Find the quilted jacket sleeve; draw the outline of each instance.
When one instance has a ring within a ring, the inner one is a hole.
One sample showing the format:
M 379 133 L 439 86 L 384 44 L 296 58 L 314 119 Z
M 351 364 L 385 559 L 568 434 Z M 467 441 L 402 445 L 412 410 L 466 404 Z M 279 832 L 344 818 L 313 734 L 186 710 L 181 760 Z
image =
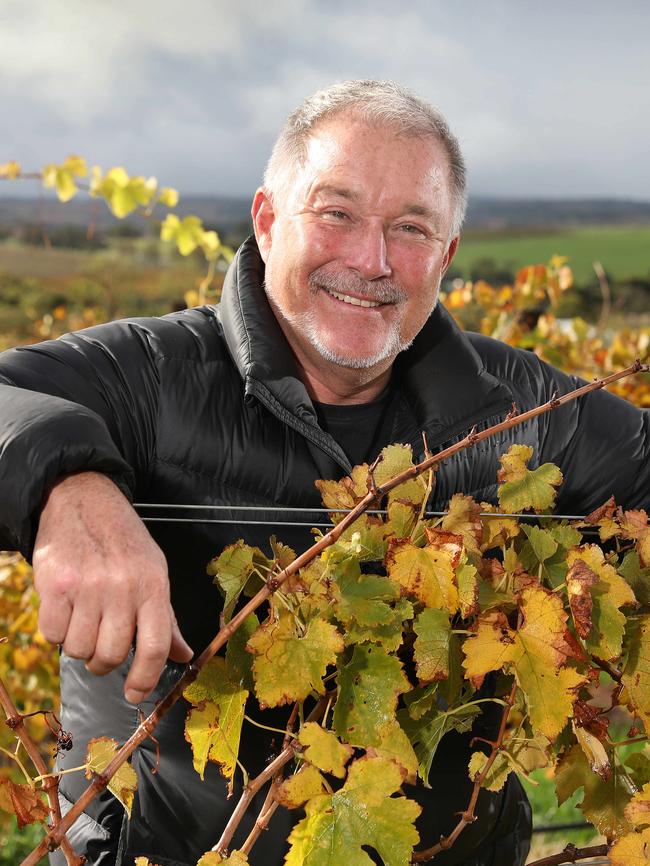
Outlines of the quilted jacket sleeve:
M 134 495 L 138 479 L 146 472 L 154 444 L 159 382 L 156 354 L 146 324 L 134 322 L 116 322 L 29 347 L 12 349 L 0 355 L 0 549 L 17 549 L 29 557 L 33 546 L 40 504 L 47 487 L 59 476 L 83 470 L 99 471 L 111 477 L 130 498 Z
M 601 505 L 613 494 L 618 504 L 628 508 L 650 508 L 650 409 L 641 409 L 605 390 L 597 390 L 541 417 L 540 427 L 541 441 L 540 462 L 552 461 L 562 468 L 564 476 L 556 510 L 566 513 L 586 513 Z M 551 398 L 554 393 L 563 394 L 585 383 L 538 361 L 539 371 L 535 374 L 543 389 L 537 398 L 540 403 Z

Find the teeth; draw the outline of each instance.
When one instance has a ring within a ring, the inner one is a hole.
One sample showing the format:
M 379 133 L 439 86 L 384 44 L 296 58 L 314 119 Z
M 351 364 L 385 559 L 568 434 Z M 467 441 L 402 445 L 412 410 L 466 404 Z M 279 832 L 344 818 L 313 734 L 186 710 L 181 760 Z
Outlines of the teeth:
M 329 294 L 335 298 L 345 303 L 358 306 L 370 308 L 379 306 L 381 303 L 368 300 L 359 299 L 348 295 L 338 293 L 332 290 L 326 289 Z

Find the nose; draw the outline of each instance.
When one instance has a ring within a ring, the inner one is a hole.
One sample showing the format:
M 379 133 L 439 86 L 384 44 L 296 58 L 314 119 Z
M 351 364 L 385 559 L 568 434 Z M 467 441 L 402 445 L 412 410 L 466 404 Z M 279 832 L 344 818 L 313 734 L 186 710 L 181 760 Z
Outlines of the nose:
M 350 240 L 347 265 L 355 270 L 367 281 L 390 276 L 393 271 L 389 262 L 387 243 L 383 224 L 373 222 L 363 222 Z

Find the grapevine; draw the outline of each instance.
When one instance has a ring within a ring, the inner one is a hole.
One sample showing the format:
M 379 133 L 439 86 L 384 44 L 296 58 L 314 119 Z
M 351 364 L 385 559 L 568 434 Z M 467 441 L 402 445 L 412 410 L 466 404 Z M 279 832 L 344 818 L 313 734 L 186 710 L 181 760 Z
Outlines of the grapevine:
M 348 479 L 318 482 L 335 526 L 301 556 L 274 540 L 272 558 L 240 541 L 226 549 L 208 567 L 225 595 L 223 624 L 215 638 L 123 746 L 103 738 L 91 742 L 84 768 L 92 783 L 61 820 L 50 803 L 51 826 L 42 842 L 22 863 L 29 866 L 65 841 L 65 833 L 92 798 L 107 785 L 129 811 L 138 781 L 127 759 L 182 694 L 190 706 L 185 732 L 193 747 L 195 769 L 202 774 L 208 761 L 217 763 L 230 784 L 241 769 L 237 756 L 247 700 L 266 706 L 292 706 L 281 752 L 257 778 L 248 779 L 227 827 L 198 864 L 245 864 L 250 849 L 279 806 L 306 811 L 289 836 L 288 866 L 326 866 L 372 846 L 388 866 L 427 861 L 452 846 L 474 817 L 479 789 L 500 790 L 512 770 L 525 775 L 536 767 L 556 765 L 557 794 L 563 799 L 584 785 L 583 812 L 606 837 L 613 866 L 630 863 L 630 852 L 645 850 L 650 797 L 648 758 L 626 765 L 608 731 L 612 709 L 626 705 L 635 720 L 628 739 L 644 740 L 650 709 L 650 619 L 642 607 L 650 601 L 645 585 L 650 574 L 650 527 L 644 511 L 624 511 L 611 501 L 576 526 L 546 518 L 563 475 L 552 463 L 529 469 L 533 449 L 517 444 L 501 457 L 499 510 L 456 493 L 444 517 L 430 518 L 425 509 L 438 464 L 464 449 L 631 373 L 648 371 L 640 364 L 519 415 L 514 408 L 505 420 L 415 464 L 409 447 L 390 445 L 373 465 L 356 467 Z M 431 848 L 419 848 L 415 821 L 421 809 L 407 794 L 418 775 L 425 786 L 438 744 L 448 730 L 468 731 L 486 701 L 501 706 L 501 721 L 493 740 L 476 739 L 468 771 L 474 789 L 454 830 Z M 267 797 L 252 832 L 240 851 L 228 850 L 235 831 L 253 796 L 267 784 Z M 607 789 L 625 779 L 627 804 L 608 804 Z M 475 698 L 487 674 L 501 676 L 492 697 Z M 23 720 L 5 689 L 0 694 L 6 713 L 17 727 Z M 576 862 L 584 856 L 578 849 L 569 849 L 544 863 Z M 598 707 L 592 698 L 605 677 L 611 706 Z M 502 514 L 518 510 L 541 514 L 534 524 Z M 580 530 L 595 529 L 606 548 L 584 541 Z M 57 783 L 37 766 L 38 778 L 49 795 Z M 371 506 L 386 502 L 386 517 L 366 513 Z M 64 851 L 69 865 L 82 862 L 68 847 Z M 29 819 L 42 819 L 43 806 L 34 806 Z M 283 776 L 293 761 L 295 774 Z M 322 850 L 314 840 L 327 839 Z

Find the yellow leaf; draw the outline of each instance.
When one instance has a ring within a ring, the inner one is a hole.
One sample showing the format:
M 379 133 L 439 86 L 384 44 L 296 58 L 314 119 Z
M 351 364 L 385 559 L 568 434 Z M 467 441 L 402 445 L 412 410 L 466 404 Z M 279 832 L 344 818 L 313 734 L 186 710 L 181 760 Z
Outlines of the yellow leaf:
M 614 843 L 609 852 L 609 861 L 612 866 L 648 866 L 650 863 L 650 829 L 646 829 L 641 833 L 632 833 L 622 837 Z
M 483 535 L 483 524 L 480 516 L 481 506 L 470 496 L 458 493 L 449 500 L 448 512 L 443 518 L 441 525 L 443 530 L 461 535 L 468 551 L 478 553 Z
M 88 779 L 92 779 L 94 774 L 101 774 L 113 759 L 120 746 L 113 738 L 102 737 L 89 740 L 86 757 L 86 769 L 85 774 Z M 108 783 L 108 788 L 121 803 L 130 817 L 133 800 L 137 785 L 137 775 L 131 764 L 124 762 Z
M 159 193 L 159 202 L 164 206 L 172 208 L 177 206 L 179 199 L 179 194 L 176 189 L 168 187 L 162 187 Z
M 0 177 L 11 179 L 15 179 L 19 177 L 21 172 L 21 164 L 14 160 L 12 160 L 0 165 Z
M 650 730 L 650 614 L 628 622 L 628 654 L 622 677 L 627 702 L 631 709 L 642 718 L 647 730 Z
M 73 198 L 77 191 L 77 186 L 71 173 L 60 166 L 49 164 L 44 167 L 42 174 L 44 187 L 55 189 L 58 197 L 62 202 L 66 202 Z
M 503 614 L 491 614 L 480 618 L 477 635 L 466 640 L 464 647 L 466 676 L 478 686 L 486 672 L 512 666 L 518 682 L 524 693 L 534 729 L 540 731 L 550 739 L 555 739 L 570 716 L 575 698 L 575 689 L 585 681 L 575 669 L 562 667 L 568 653 L 564 636 L 567 617 L 560 598 L 540 587 L 530 587 L 521 592 L 520 605 L 523 623 L 517 631 L 510 629 Z
M 625 809 L 625 816 L 636 829 L 643 828 L 650 826 L 650 783 L 644 785 L 642 790 L 636 793 L 628 804 Z
M 83 157 L 76 155 L 69 155 L 64 161 L 62 167 L 64 170 L 77 177 L 86 177 L 88 174 L 88 170 L 86 161 Z
M 353 750 L 348 744 L 343 744 L 333 732 L 323 728 L 315 722 L 308 722 L 302 725 L 297 739 L 304 748 L 303 756 L 306 761 L 323 771 L 343 779 L 346 775 L 345 766 L 353 754 Z
M 291 776 L 278 786 L 276 798 L 285 808 L 294 809 L 300 807 L 307 801 L 327 792 L 326 791 L 323 778 L 316 767 L 309 765 L 305 765 L 298 773 Z
M 303 700 L 314 690 L 320 695 L 326 690 L 322 680 L 329 665 L 334 664 L 336 657 L 344 648 L 343 638 L 333 625 L 320 619 L 310 621 L 301 635 L 291 614 L 282 613 L 278 620 L 265 623 L 249 639 L 247 649 L 255 655 L 253 666 L 256 693 L 262 707 L 275 706 Z
M 226 660 L 221 657 L 215 657 L 209 661 L 200 672 L 197 680 L 185 689 L 183 697 L 195 705 L 186 718 L 185 737 L 192 746 L 195 769 L 203 779 L 207 760 L 220 764 L 222 774 L 228 781 L 231 788 L 236 767 L 245 703 L 249 692 L 230 679 Z
M 458 610 L 459 601 L 451 555 L 446 551 L 429 547 L 419 548 L 407 542 L 400 541 L 391 544 L 387 557 L 387 566 L 389 577 L 401 586 L 402 594 L 414 596 L 427 607 L 444 609 L 453 614 Z
M 402 472 L 414 466 L 411 446 L 399 444 L 394 444 L 384 448 L 381 453 L 381 458 L 374 471 L 374 477 L 376 484 L 380 486 Z M 422 475 L 416 478 L 410 479 L 393 489 L 388 495 L 389 503 L 397 500 L 411 503 L 415 505 L 420 505 L 426 493 L 426 482 Z

